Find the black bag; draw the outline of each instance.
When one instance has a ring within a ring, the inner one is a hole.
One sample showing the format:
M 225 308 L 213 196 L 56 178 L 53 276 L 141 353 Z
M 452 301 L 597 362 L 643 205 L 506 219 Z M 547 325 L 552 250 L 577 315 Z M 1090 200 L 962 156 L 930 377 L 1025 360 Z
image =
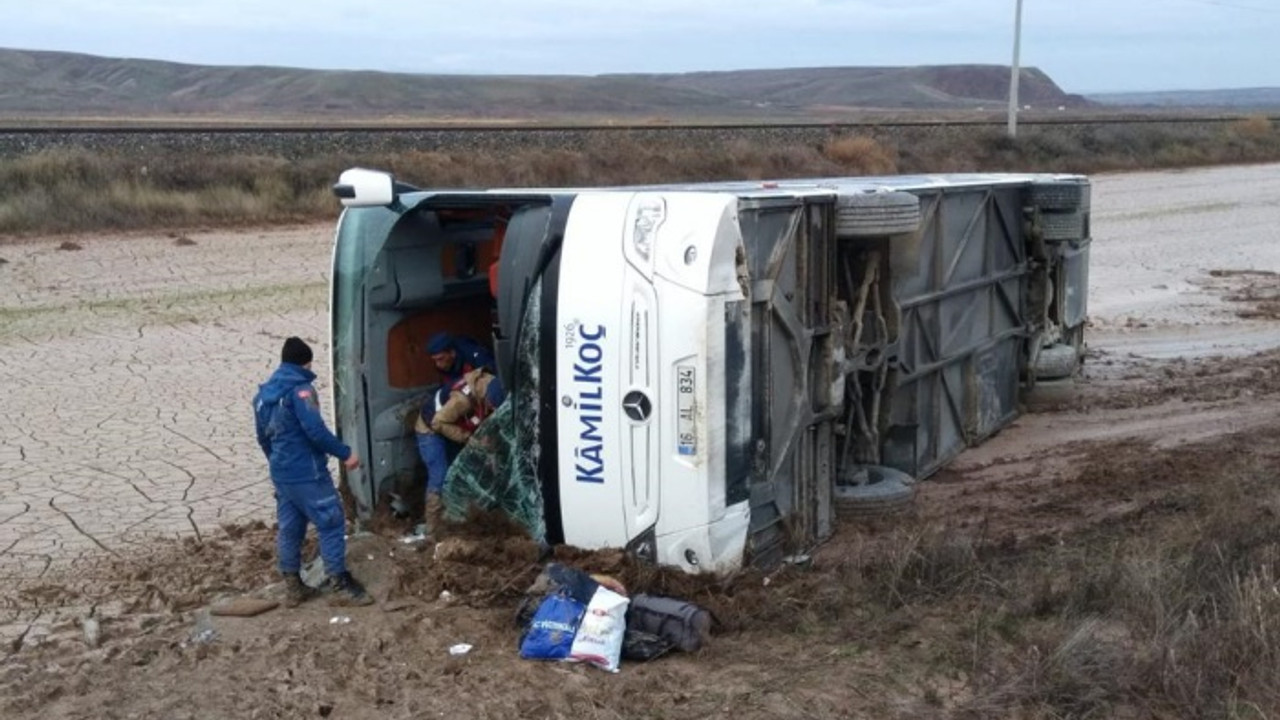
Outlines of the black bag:
M 684 652 L 698 651 L 709 635 L 713 619 L 709 611 L 691 603 L 676 599 L 642 594 L 638 594 L 631 599 L 626 618 L 628 631 L 633 630 L 662 638 Z
M 517 627 L 524 628 L 528 626 L 538 606 L 547 595 L 558 593 L 565 594 L 585 606 L 589 604 L 599 584 L 583 571 L 558 563 L 550 563 L 543 570 L 530 588 L 526 590 L 526 595 L 517 609 L 515 619 Z
M 650 661 L 666 654 L 676 648 L 672 642 L 660 636 L 638 630 L 628 626 L 624 635 L 621 658 L 626 661 L 637 662 Z

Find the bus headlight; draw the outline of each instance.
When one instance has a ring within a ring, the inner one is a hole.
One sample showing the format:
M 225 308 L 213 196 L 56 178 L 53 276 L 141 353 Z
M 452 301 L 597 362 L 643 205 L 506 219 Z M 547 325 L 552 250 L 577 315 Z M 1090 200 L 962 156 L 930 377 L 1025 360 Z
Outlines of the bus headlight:
M 666 217 L 666 202 L 661 196 L 651 195 L 637 195 L 632 205 L 631 225 L 628 229 L 629 241 L 624 244 L 625 252 L 632 264 L 647 276 L 652 273 L 654 248 L 656 244 L 657 234 Z

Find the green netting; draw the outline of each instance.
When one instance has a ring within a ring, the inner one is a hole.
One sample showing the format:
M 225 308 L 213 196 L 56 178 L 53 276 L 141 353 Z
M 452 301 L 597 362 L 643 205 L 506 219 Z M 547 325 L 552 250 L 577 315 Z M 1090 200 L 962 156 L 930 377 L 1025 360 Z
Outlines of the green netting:
M 450 467 L 442 494 L 446 518 L 451 521 L 464 520 L 472 508 L 502 511 L 527 530 L 533 539 L 543 542 L 546 532 L 543 500 L 536 472 L 539 449 L 539 405 L 537 401 L 539 334 L 537 326 L 540 284 L 533 289 L 522 333 L 508 398 L 475 432 Z

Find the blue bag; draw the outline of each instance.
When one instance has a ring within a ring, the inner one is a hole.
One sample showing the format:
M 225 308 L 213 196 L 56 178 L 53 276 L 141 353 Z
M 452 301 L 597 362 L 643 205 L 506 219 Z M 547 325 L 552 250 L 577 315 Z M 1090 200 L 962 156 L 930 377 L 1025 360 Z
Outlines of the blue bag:
M 551 660 L 562 660 L 568 658 L 578 628 L 585 611 L 585 605 L 569 597 L 558 593 L 549 595 L 540 603 L 521 641 L 520 656 L 526 659 Z

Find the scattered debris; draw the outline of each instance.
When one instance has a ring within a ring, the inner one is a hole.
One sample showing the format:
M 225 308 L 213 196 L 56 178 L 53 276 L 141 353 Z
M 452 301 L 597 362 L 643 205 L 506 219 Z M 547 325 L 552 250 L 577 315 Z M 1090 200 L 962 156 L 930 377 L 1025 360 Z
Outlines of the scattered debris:
M 350 616 L 334 616 L 330 618 L 329 624 L 333 625 L 342 624 L 349 624 L 352 620 Z
M 83 620 L 81 627 L 86 644 L 91 648 L 97 648 L 101 642 L 101 629 L 99 621 L 92 616 Z
M 198 630 L 191 635 L 190 640 L 191 644 L 209 644 L 216 640 L 218 636 L 218 632 L 212 628 L 207 628 L 202 630 Z
M 387 613 L 399 611 L 423 605 L 419 600 L 412 598 L 401 598 L 403 599 L 390 600 L 382 604 L 381 609 Z
M 278 601 L 249 597 L 240 597 L 212 606 L 210 610 L 211 615 L 220 616 L 245 617 L 253 617 L 277 608 L 280 605 Z
M 469 653 L 473 647 L 471 644 L 463 643 L 459 643 L 450 647 L 449 650 L 451 656 L 461 656 Z
M 212 627 L 209 610 L 200 610 L 195 613 L 196 626 L 189 637 L 187 643 L 182 644 L 185 646 L 189 644 L 194 645 L 204 645 L 212 643 L 218 638 L 219 634 L 217 630 Z
M 324 583 L 326 579 L 325 570 L 322 558 L 317 555 L 311 561 L 304 563 L 300 573 L 301 578 L 306 585 L 313 588 L 320 588 Z
M 79 251 L 84 248 L 80 245 L 71 241 L 64 241 L 59 245 L 57 249 L 63 251 Z
M 598 574 L 591 574 L 590 578 L 602 586 L 620 595 L 626 596 L 630 596 L 624 584 L 616 578 L 608 575 Z
M 9 263 L 10 262 L 6 259 L 2 257 L 0 257 L 0 265 L 4 265 Z
M 182 247 L 198 245 L 198 243 L 194 240 L 184 235 L 178 235 L 175 239 L 173 245 Z
M 576 568 L 554 562 L 547 565 L 526 591 L 525 600 L 517 611 L 517 624 L 523 628 L 520 657 L 590 663 L 611 672 L 617 671 L 620 660 L 637 661 L 653 660 L 675 650 L 694 653 L 707 642 L 715 619 L 709 610 L 683 600 L 640 593 L 630 598 L 618 590 L 624 585 L 612 575 L 586 573 Z

